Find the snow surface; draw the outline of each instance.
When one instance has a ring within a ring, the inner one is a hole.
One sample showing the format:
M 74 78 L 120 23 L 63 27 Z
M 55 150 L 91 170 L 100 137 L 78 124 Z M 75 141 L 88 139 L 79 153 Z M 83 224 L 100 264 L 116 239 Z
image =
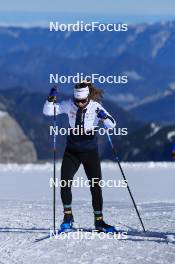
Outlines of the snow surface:
M 139 233 L 141 229 L 137 216 L 133 207 L 126 188 L 103 188 L 104 204 L 104 218 L 108 223 L 115 224 L 116 228 L 124 230 L 136 230 L 136 235 L 130 236 L 125 240 L 109 239 L 101 239 L 97 236 L 93 241 L 86 238 L 78 239 L 49 239 L 34 243 L 35 239 L 46 235 L 52 227 L 52 190 L 49 186 L 49 181 L 52 174 L 52 164 L 48 163 L 44 164 L 38 164 L 18 165 L 16 164 L 0 165 L 0 183 L 0 264 L 10 264 L 14 263 L 23 264 L 29 264 L 34 263 L 38 264 L 77 263 L 89 264 L 87 263 L 102 264 L 110 263 L 127 264 L 144 264 L 148 263 L 153 264 L 164 264 L 175 263 L 175 198 L 174 190 L 175 178 L 175 163 L 151 163 L 122 163 L 122 165 L 147 230 L 156 232 L 156 236 L 151 236 L 145 237 Z M 76 227 L 93 227 L 93 217 L 89 190 L 85 188 L 73 188 L 73 209 Z M 115 163 L 102 162 L 103 179 L 122 179 L 118 168 Z M 57 225 L 58 227 L 62 219 L 62 208 L 59 195 L 59 191 L 57 191 Z M 81 167 L 75 178 L 83 176 L 85 178 L 83 168 Z M 57 174 L 59 177 L 60 169 L 60 162 L 57 165 Z M 167 235 L 167 240 L 163 239 Z
M 0 117 L 3 117 L 8 115 L 8 113 L 4 111 L 0 111 Z
M 154 95 L 148 96 L 143 99 L 138 101 L 139 102 L 133 103 L 134 104 L 128 106 L 126 109 L 129 110 L 134 109 L 143 105 L 149 104 L 150 103 L 155 102 L 159 100 L 174 94 L 174 90 L 173 86 L 174 87 L 173 83 L 171 83 L 169 88 L 162 93 L 157 93 Z
M 145 136 L 145 139 L 147 139 L 154 136 L 156 134 L 160 131 L 161 127 L 160 126 L 155 124 L 156 123 L 151 123 L 151 129 L 152 129 L 151 133 Z
M 152 40 L 152 58 L 156 57 L 158 53 L 159 51 L 160 53 L 160 50 L 164 48 L 164 47 L 168 41 L 171 34 L 169 31 L 164 30 L 162 31 L 161 31 L 154 35 L 153 39 Z
M 167 140 L 172 141 L 173 141 L 173 138 L 175 138 L 175 131 L 172 131 L 168 133 L 167 136 Z
M 129 70 L 131 71 L 126 71 L 124 72 L 129 78 L 134 80 L 137 81 L 143 80 L 143 77 L 139 75 L 140 74 L 133 70 Z

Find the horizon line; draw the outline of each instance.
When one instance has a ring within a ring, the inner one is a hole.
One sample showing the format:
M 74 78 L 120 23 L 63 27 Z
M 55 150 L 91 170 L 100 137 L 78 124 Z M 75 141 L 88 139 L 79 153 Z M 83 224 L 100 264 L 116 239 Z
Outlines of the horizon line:
M 127 13 L 125 14 L 103 13 L 99 13 L 65 12 L 60 12 L 52 11 L 54 12 L 28 11 L 0 11 L 1 16 L 0 17 L 0 25 L 5 26 L 10 26 L 33 27 L 47 27 L 50 21 L 59 21 L 66 24 L 70 23 L 74 23 L 78 21 L 83 21 L 84 23 L 88 23 L 93 21 L 103 23 L 116 23 L 139 24 L 145 24 L 143 23 L 151 24 L 160 22 L 175 21 L 175 16 L 173 15 L 158 14 L 154 15 L 146 14 L 131 14 Z M 13 16 L 9 16 L 9 14 L 13 14 Z

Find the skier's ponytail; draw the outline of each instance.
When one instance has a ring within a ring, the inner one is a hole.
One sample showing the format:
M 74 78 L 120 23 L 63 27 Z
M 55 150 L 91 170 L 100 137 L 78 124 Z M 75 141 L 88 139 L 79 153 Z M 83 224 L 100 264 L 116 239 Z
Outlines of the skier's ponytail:
M 75 88 L 78 89 L 85 87 L 87 87 L 88 85 L 89 89 L 89 93 L 90 91 L 89 98 L 90 99 L 94 101 L 101 102 L 103 98 L 103 90 L 99 88 L 97 88 L 93 85 L 92 84 L 88 79 L 88 81 L 84 80 L 82 82 L 75 85 Z

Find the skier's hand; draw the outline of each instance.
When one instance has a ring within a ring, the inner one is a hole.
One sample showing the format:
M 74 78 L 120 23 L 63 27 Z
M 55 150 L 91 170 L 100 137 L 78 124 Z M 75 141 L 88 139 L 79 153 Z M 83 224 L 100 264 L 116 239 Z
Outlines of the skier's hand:
M 56 102 L 57 96 L 58 94 L 57 89 L 58 88 L 55 87 L 51 88 L 49 95 L 47 99 L 49 102 Z
M 104 110 L 97 108 L 96 113 L 97 113 L 97 117 L 100 119 L 105 120 L 107 117 L 107 115 Z

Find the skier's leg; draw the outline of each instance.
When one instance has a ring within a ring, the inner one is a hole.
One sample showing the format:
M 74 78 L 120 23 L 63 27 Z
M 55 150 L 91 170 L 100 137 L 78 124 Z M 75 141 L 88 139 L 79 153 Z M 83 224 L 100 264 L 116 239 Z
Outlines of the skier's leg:
M 64 211 L 64 222 L 69 222 L 70 219 L 73 219 L 72 211 L 71 207 L 72 199 L 72 195 L 71 188 L 73 177 L 77 171 L 80 165 L 80 161 L 79 160 L 74 153 L 68 152 L 70 151 L 65 151 L 61 167 L 61 197 L 63 205 Z
M 81 156 L 83 165 L 88 179 L 91 183 L 90 189 L 92 197 L 92 205 L 94 210 L 94 214 L 98 217 L 102 217 L 103 202 L 102 193 L 101 186 L 100 188 L 99 182 L 102 178 L 100 161 L 98 153 L 98 151 L 96 150 L 90 152 L 84 153 Z
M 83 160 L 82 161 L 86 174 L 89 180 L 93 183 L 93 178 L 95 182 L 94 185 L 90 187 L 91 192 L 92 196 L 92 203 L 94 211 L 94 220 L 96 229 L 100 231 L 107 232 L 117 232 L 114 226 L 109 225 L 104 222 L 103 217 L 102 211 L 103 207 L 103 203 L 102 192 L 99 182 L 102 178 L 100 161 L 99 156 L 97 151 L 93 151 L 87 155 L 82 156 Z

